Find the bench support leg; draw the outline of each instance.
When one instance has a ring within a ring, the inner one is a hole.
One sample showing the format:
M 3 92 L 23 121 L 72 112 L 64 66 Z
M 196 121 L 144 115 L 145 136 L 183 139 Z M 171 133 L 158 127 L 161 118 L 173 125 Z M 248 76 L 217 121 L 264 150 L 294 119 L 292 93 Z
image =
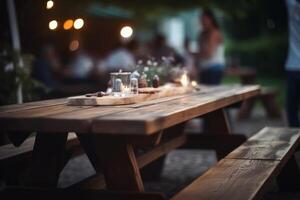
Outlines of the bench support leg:
M 143 183 L 141 177 L 138 165 L 136 159 L 134 151 L 132 145 L 124 142 L 116 140 L 116 138 L 108 138 L 95 135 L 83 135 L 78 134 L 78 137 L 82 145 L 94 167 L 97 172 L 102 172 L 104 175 L 107 189 L 112 190 L 141 191 L 139 192 L 144 191 Z
M 63 167 L 65 159 L 65 147 L 67 140 L 68 133 L 37 133 L 34 146 L 32 159 L 32 163 L 31 167 L 29 171 L 29 176 L 26 182 L 27 183 L 32 186 L 51 186 L 56 187 L 58 182 L 59 175 Z
M 298 165 L 294 155 L 293 155 L 284 166 L 281 171 L 277 178 L 277 182 L 280 190 L 283 191 L 299 191 L 300 189 L 300 173 Z

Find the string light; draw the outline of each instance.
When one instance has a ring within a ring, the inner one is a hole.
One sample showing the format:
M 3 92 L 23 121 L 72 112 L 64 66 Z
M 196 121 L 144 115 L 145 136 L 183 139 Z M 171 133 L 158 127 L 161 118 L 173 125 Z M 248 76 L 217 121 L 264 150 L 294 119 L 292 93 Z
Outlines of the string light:
M 54 2 L 52 0 L 48 0 L 50 1 L 47 1 L 46 5 L 46 9 L 50 9 L 54 6 Z
M 81 29 L 82 28 L 84 24 L 84 20 L 80 18 L 79 18 L 75 20 L 74 23 L 74 28 L 77 29 Z
M 121 37 L 126 38 L 130 38 L 132 36 L 133 32 L 133 31 L 132 27 L 128 26 L 124 26 L 121 30 L 120 33 Z
M 63 27 L 65 30 L 68 30 L 72 28 L 73 24 L 73 20 L 71 19 L 69 19 L 65 21 Z
M 55 30 L 58 26 L 58 22 L 55 20 L 53 20 L 49 22 L 49 29 L 51 30 Z

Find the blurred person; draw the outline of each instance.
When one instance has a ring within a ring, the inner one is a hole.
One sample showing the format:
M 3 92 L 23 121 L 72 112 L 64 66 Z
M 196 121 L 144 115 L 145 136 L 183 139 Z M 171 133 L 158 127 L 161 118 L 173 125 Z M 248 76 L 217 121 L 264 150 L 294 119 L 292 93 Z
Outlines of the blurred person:
M 81 50 L 77 50 L 73 59 L 70 64 L 70 72 L 69 72 L 72 79 L 79 80 L 84 80 L 88 79 L 92 70 L 93 70 L 94 64 L 92 59 L 85 51 Z
M 224 50 L 223 37 L 219 27 L 219 25 L 214 14 L 211 10 L 204 10 L 201 16 L 202 33 L 200 33 L 199 42 L 200 51 L 197 56 L 197 66 L 199 73 L 200 82 L 206 84 L 211 84 L 213 85 L 220 84 L 223 77 L 224 70 L 225 64 Z
M 173 65 L 180 63 L 182 64 L 184 62 L 182 57 L 171 47 L 167 44 L 165 36 L 161 34 L 157 34 L 154 38 L 152 45 L 151 55 L 149 55 L 155 59 L 155 60 L 159 61 L 163 59 L 163 57 L 168 58 L 168 60 L 172 60 L 172 63 L 170 64 L 175 64 Z
M 299 117 L 298 113 L 299 109 L 300 95 L 300 0 L 286 0 L 286 2 L 288 13 L 289 35 L 289 44 L 288 55 L 285 66 L 287 77 L 287 92 L 286 99 L 287 97 L 286 105 L 287 115 L 289 126 L 294 127 L 300 127 Z
M 38 56 L 33 65 L 33 68 L 32 77 L 41 82 L 50 89 L 52 89 L 56 88 L 58 84 L 56 79 L 55 78 L 55 74 L 60 72 L 59 71 L 61 67 L 61 65 L 58 56 L 54 47 L 50 45 L 45 45 L 47 46 L 42 47 L 40 54 Z
M 132 40 L 124 44 L 121 44 L 121 46 L 109 54 L 105 61 L 101 64 L 106 68 L 107 71 L 117 71 L 121 69 L 127 71 L 132 69 L 136 65 L 135 52 L 137 50 L 138 46 L 138 44 L 136 40 Z
M 193 54 L 190 52 L 189 47 L 189 40 L 187 39 L 185 39 L 184 44 L 183 58 L 184 60 L 184 69 L 187 70 L 189 77 L 193 80 L 197 80 L 197 73 L 195 67 L 195 60 Z

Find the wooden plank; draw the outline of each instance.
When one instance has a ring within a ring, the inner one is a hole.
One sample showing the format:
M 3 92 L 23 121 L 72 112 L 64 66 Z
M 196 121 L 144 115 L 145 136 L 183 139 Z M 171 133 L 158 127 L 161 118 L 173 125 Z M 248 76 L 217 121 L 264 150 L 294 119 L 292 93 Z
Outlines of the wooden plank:
M 269 142 L 265 141 L 260 141 L 252 140 L 246 142 L 232 152 L 227 156 L 227 158 L 236 159 L 250 159 L 271 160 L 276 160 L 280 161 L 284 159 L 286 155 L 286 154 L 294 152 L 297 146 L 295 143 L 291 143 L 280 141 Z
M 26 139 L 24 143 L 19 147 L 16 147 L 12 144 L 8 144 L 0 147 L 0 161 L 5 160 L 18 156 L 24 156 L 24 154 L 25 154 L 32 151 L 33 150 L 33 146 L 35 139 L 35 137 L 31 137 L 27 139 Z
M 69 97 L 68 100 L 68 105 L 82 106 L 109 105 L 122 105 L 135 104 L 140 102 L 144 102 L 150 100 L 162 98 L 171 96 L 180 95 L 193 92 L 194 88 L 190 86 L 188 87 L 187 87 L 168 85 L 170 87 L 164 86 L 162 86 L 158 88 L 147 88 L 151 91 L 155 90 L 155 92 L 153 93 L 149 93 L 145 94 L 145 93 L 134 94 L 126 96 L 119 97 L 117 96 L 108 96 L 98 97 L 94 96 L 90 97 L 83 96 Z M 144 88 L 141 89 L 145 90 Z
M 33 107 L 20 111 L 0 112 L 0 128 L 4 131 L 35 131 L 58 132 L 73 131 L 83 133 L 89 133 L 92 128 L 98 133 L 107 133 L 109 134 L 119 132 L 119 133 L 142 134 L 146 132 L 154 133 L 166 128 L 190 119 L 196 116 L 204 114 L 242 100 L 257 94 L 259 90 L 259 86 L 235 87 L 223 87 L 212 87 L 212 89 L 207 89 L 196 95 L 190 95 L 176 99 L 172 99 L 159 103 L 150 102 L 147 104 L 135 105 L 140 107 L 133 108 L 124 106 L 91 107 L 87 108 L 74 107 L 63 105 L 58 105 L 47 107 L 43 107 L 41 103 L 34 107 L 35 104 L 29 104 Z M 103 116 L 112 114 L 111 118 L 102 118 Z M 93 122 L 96 119 L 95 127 L 91 127 Z M 124 127 L 125 123 L 129 126 Z
M 271 127 L 266 127 L 253 136 L 246 142 L 228 155 L 227 158 L 238 159 L 255 159 L 274 160 L 278 160 L 280 161 L 287 158 L 291 156 L 291 155 L 296 149 L 300 143 L 300 129 L 277 128 Z
M 38 111 L 34 110 L 29 111 L 31 113 L 16 113 L 15 117 L 11 115 L 11 116 L 0 118 L 0 129 L 8 131 L 40 131 L 57 133 L 58 132 L 84 132 L 89 132 L 91 128 L 91 123 L 92 119 L 98 117 L 131 109 L 132 108 L 112 107 L 89 107 L 85 108 L 68 106 L 62 106 L 61 108 L 57 108 L 49 111 L 45 111 L 44 108 L 42 114 Z
M 172 200 L 197 200 L 201 199 L 220 200 L 226 199 L 237 200 L 244 199 L 242 200 L 258 199 L 266 188 L 268 183 L 275 174 L 279 165 L 279 161 L 255 160 L 247 160 L 227 159 L 223 159 L 218 164 L 211 168 L 203 175 L 172 198 Z
M 255 86 L 250 87 L 238 87 L 211 94 L 193 95 L 182 98 L 161 103 L 162 104 L 152 105 L 106 116 L 94 119 L 92 126 L 92 133 L 121 134 L 151 134 L 163 129 L 170 127 L 177 124 L 219 109 L 225 107 L 253 96 L 257 95 L 259 91 L 259 87 Z
M 143 167 L 157 159 L 163 155 L 164 155 L 173 150 L 183 145 L 186 141 L 186 137 L 185 135 L 181 135 L 181 136 L 173 138 L 173 139 L 163 142 L 159 145 L 149 150 L 145 153 L 141 155 L 137 156 L 137 160 L 139 168 L 143 168 Z
M 64 199 L 81 200 L 85 199 L 90 200 L 97 200 L 101 199 L 108 200 L 166 200 L 167 198 L 162 193 L 154 192 L 143 192 L 121 191 L 117 191 L 95 190 L 81 190 L 75 189 L 41 188 L 17 187 L 6 187 L 0 191 L 0 196 L 4 199 L 16 200 L 23 199 L 37 200 L 44 199 L 42 200 Z
M 132 145 L 124 143 L 123 141 L 116 140 L 109 138 L 105 138 L 93 135 L 78 134 L 78 137 L 86 153 L 94 167 L 97 172 L 103 172 L 105 179 L 106 184 L 108 189 L 113 190 L 140 191 L 140 192 L 144 190 L 143 185 L 135 155 L 133 149 Z
M 288 142 L 292 143 L 299 139 L 300 135 L 300 129 L 294 128 L 289 128 L 271 127 L 266 127 L 253 136 L 248 139 L 251 140 L 255 140 L 276 141 L 280 142 L 278 141 Z
M 20 104 L 16 104 L 1 106 L 0 109 L 0 113 L 6 112 L 6 113 L 18 111 L 22 111 L 32 109 L 43 107 L 49 107 L 53 106 L 66 104 L 67 102 L 66 98 L 63 98 L 59 99 L 53 99 L 49 100 L 37 101 Z
M 68 106 L 64 104 L 60 105 L 44 106 L 46 107 L 40 106 L 44 104 L 39 104 L 34 107 L 33 104 L 30 109 L 25 109 L 21 112 L 17 110 L 12 111 L 8 112 L 0 112 L 0 126 L 2 130 L 13 131 L 19 131 L 23 130 L 34 131 L 45 131 L 49 132 L 68 131 L 85 132 L 86 130 L 90 130 L 90 122 L 93 118 L 113 113 L 117 113 L 123 111 L 133 109 L 133 108 L 125 106 L 107 106 L 103 107 L 85 106 Z M 147 105 L 155 103 L 160 102 L 160 101 L 151 101 L 143 103 L 134 105 L 133 107 L 147 106 Z M 161 99 L 161 101 L 165 101 L 171 100 L 172 98 L 168 99 Z M 43 125 L 47 124 L 47 126 Z
M 186 138 L 185 135 L 181 135 L 178 137 L 176 137 L 172 139 L 164 141 L 160 144 L 148 150 L 144 153 L 136 156 L 137 164 L 138 162 L 138 167 L 141 169 L 160 157 L 177 148 L 181 146 L 186 142 Z M 73 186 L 71 186 L 72 188 L 93 189 L 105 189 L 106 185 L 104 176 L 102 174 L 98 174 L 96 175 L 91 177 Z M 157 170 L 155 173 L 159 173 Z
M 44 117 L 49 115 L 62 114 L 72 112 L 72 111 L 83 110 L 90 108 L 90 107 L 85 108 L 78 106 L 74 107 L 76 106 L 58 105 L 54 105 L 56 106 L 47 107 L 49 106 L 32 109 L 29 109 L 21 111 L 9 112 L 10 113 L 3 112 L 5 113 L 0 113 L 0 120 L 1 118 L 16 119 L 20 119 L 33 118 Z

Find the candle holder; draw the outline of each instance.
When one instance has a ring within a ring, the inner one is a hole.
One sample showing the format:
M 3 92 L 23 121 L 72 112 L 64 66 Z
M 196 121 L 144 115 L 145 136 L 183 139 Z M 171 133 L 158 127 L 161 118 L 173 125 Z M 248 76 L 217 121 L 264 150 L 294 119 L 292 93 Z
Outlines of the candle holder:
M 115 95 L 125 95 L 130 93 L 130 78 L 131 72 L 112 72 L 114 73 L 110 73 L 110 77 L 112 86 L 112 93 Z

